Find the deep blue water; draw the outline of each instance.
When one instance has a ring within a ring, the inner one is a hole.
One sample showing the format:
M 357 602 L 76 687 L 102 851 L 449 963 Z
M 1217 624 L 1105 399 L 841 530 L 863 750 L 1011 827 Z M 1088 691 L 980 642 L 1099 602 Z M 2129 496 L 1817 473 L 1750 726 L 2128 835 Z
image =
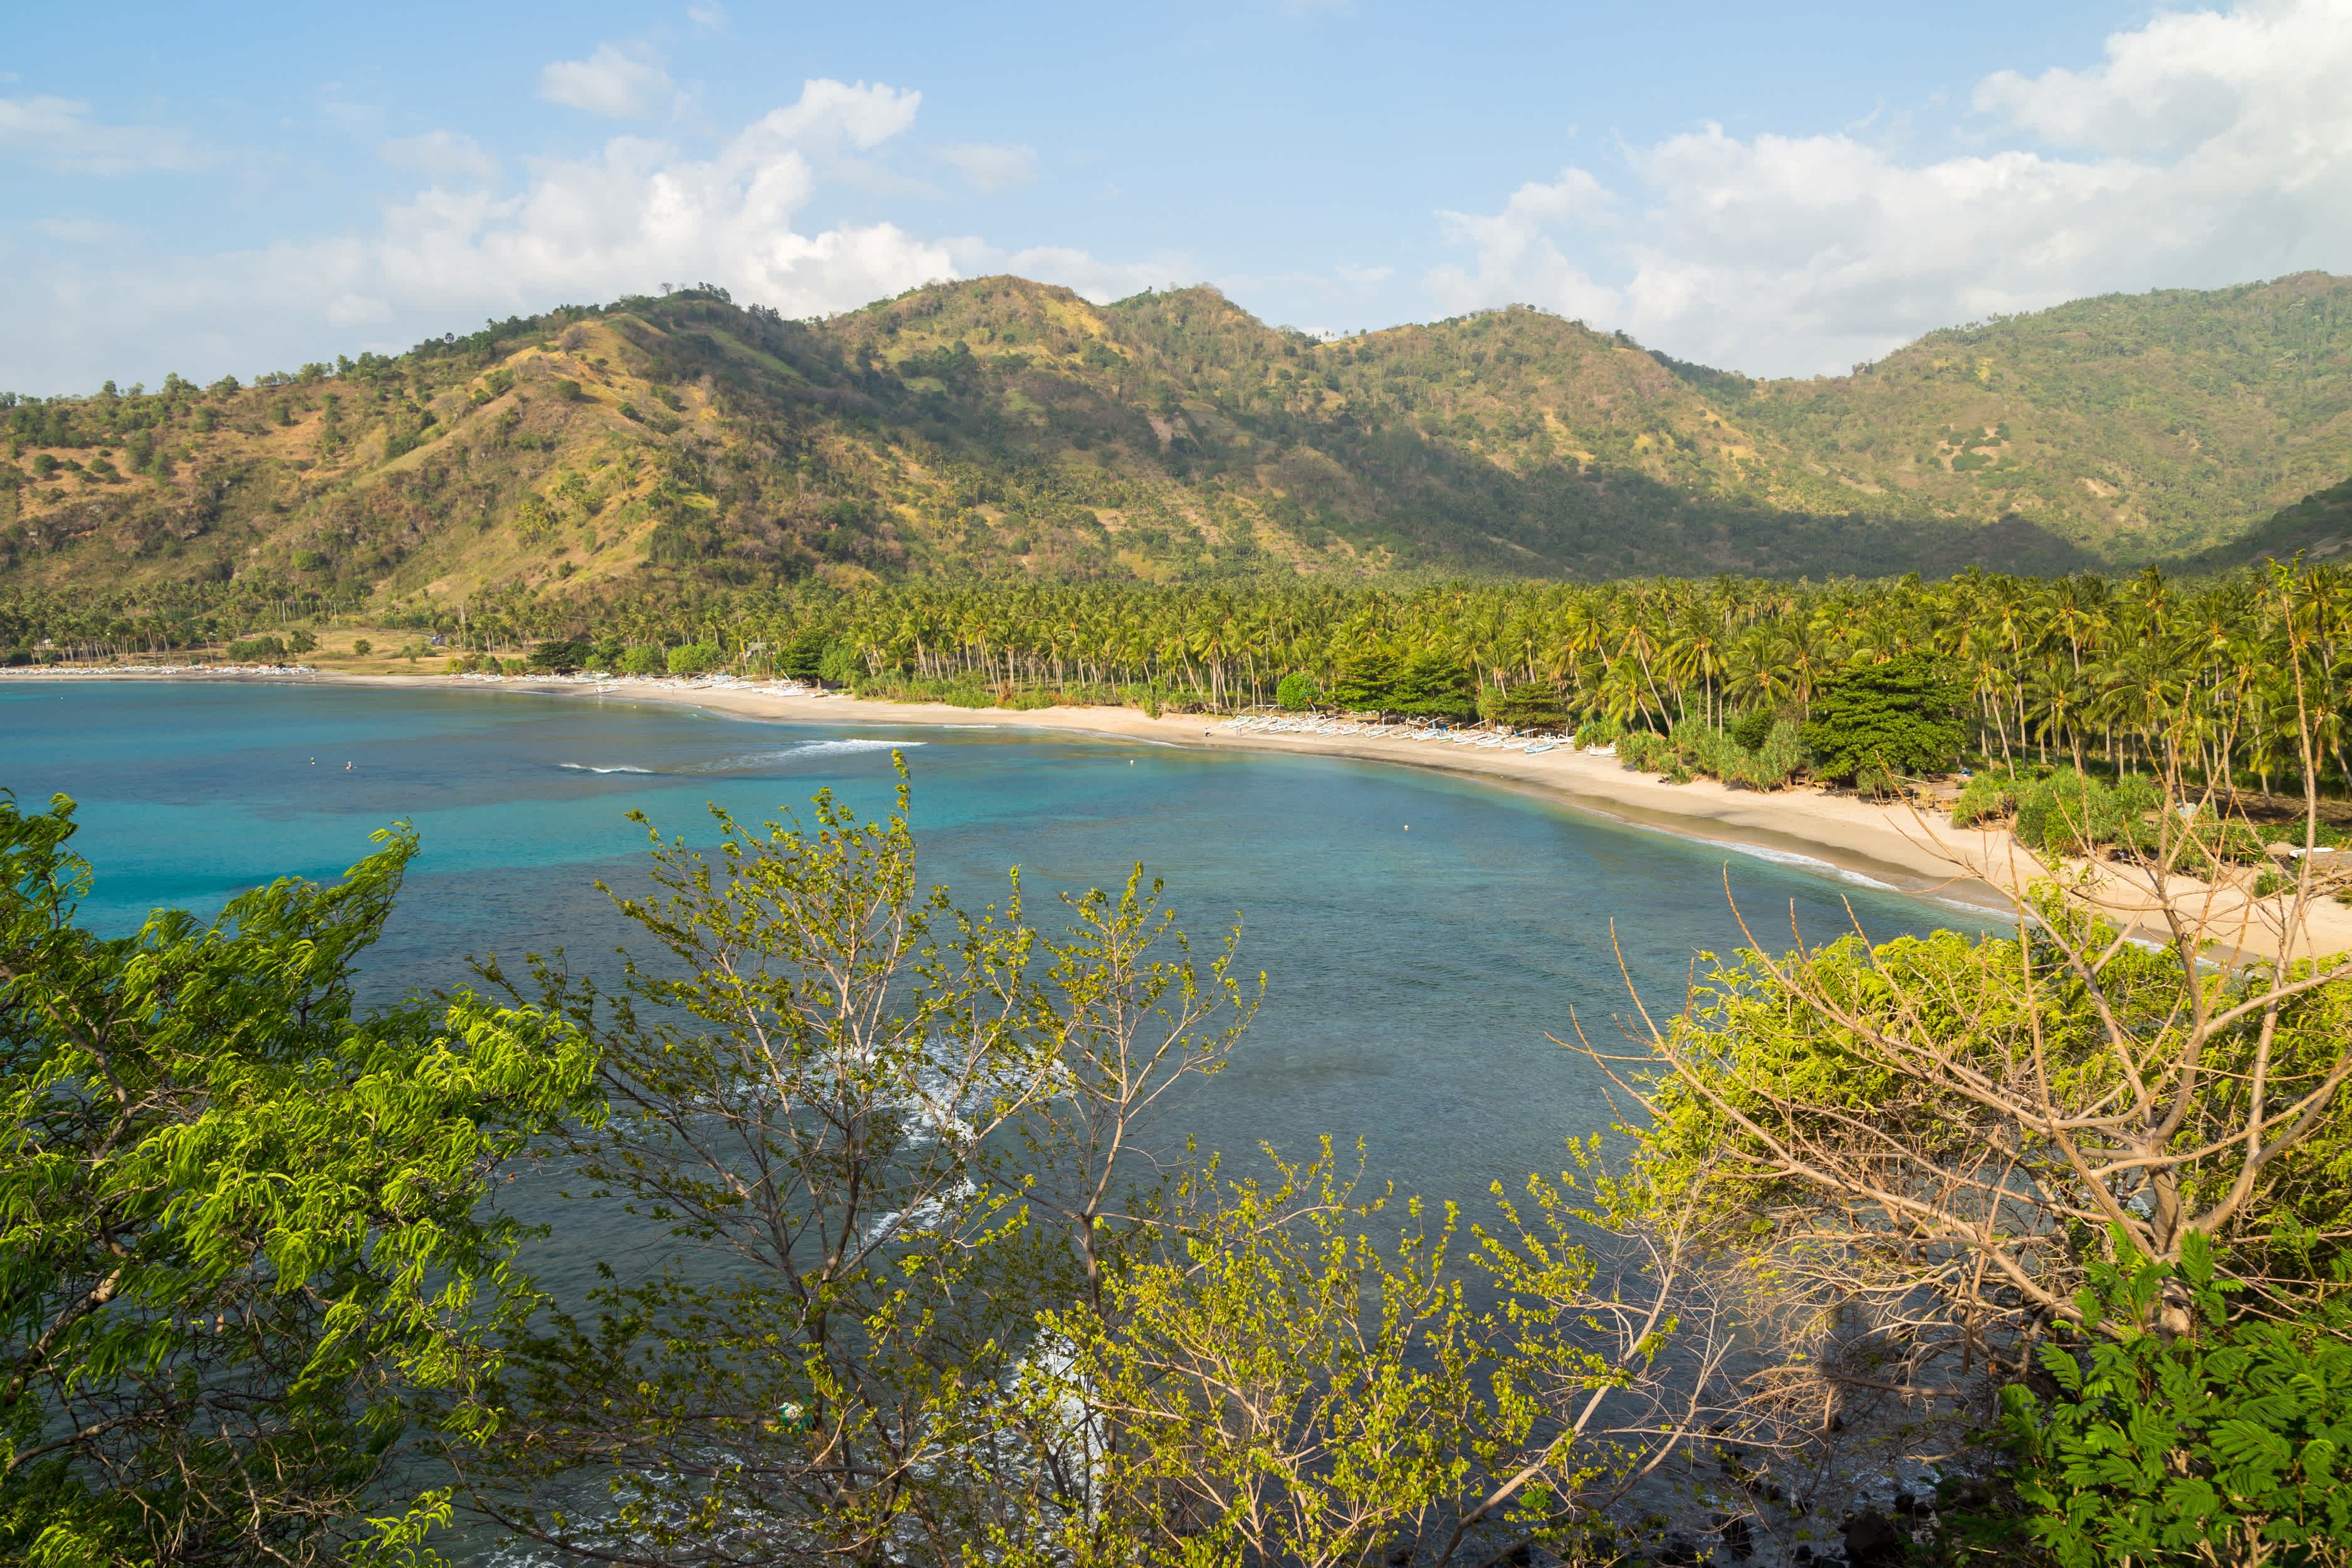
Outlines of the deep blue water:
M 1264 1140 L 1303 1153 L 1318 1133 L 1369 1140 L 1376 1170 L 1410 1190 L 1473 1199 L 1494 1178 L 1560 1168 L 1560 1141 L 1608 1124 L 1594 1069 L 1545 1037 L 1570 1035 L 1571 1008 L 1599 1039 L 1615 1039 L 1627 998 L 1609 942 L 1612 920 L 1648 1001 L 1672 1011 L 1696 951 L 1738 942 L 1722 889 L 1725 850 L 1598 818 L 1522 794 L 1394 764 L 1184 750 L 1031 731 L 766 724 L 625 700 L 474 688 L 445 691 L 83 679 L 0 684 L 0 782 L 33 808 L 59 790 L 79 802 L 79 848 L 98 869 L 87 922 L 126 931 L 159 904 L 212 912 L 234 891 L 277 875 L 333 876 L 367 851 L 369 831 L 404 817 L 424 835 L 402 906 L 366 973 L 385 992 L 460 982 L 467 955 L 564 946 L 593 967 L 629 932 L 592 883 L 639 876 L 645 836 L 623 814 L 640 807 L 664 830 L 709 841 L 709 801 L 754 819 L 800 807 L 822 786 L 872 812 L 890 800 L 889 744 L 906 746 L 926 875 L 975 908 L 999 897 L 1014 865 L 1036 911 L 1058 890 L 1116 884 L 1137 859 L 1158 876 L 1200 944 L 1240 919 L 1244 968 L 1268 973 L 1267 1001 L 1232 1069 L 1197 1090 L 1181 1126 L 1208 1146 L 1244 1156 Z M 1748 912 L 1782 932 L 1791 900 L 1806 930 L 1833 934 L 1852 904 L 1874 937 L 1966 921 L 1952 909 L 1735 853 L 1732 881 Z

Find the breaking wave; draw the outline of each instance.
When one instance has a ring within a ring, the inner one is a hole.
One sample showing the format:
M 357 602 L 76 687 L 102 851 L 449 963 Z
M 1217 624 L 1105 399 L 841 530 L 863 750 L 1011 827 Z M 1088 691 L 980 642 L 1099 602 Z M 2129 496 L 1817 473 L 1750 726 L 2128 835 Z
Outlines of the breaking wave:
M 908 749 L 926 743 L 919 741 L 897 741 L 863 738 L 841 738 L 797 742 L 780 747 L 672 766 L 652 767 L 629 764 L 599 765 L 568 762 L 556 764 L 562 769 L 598 774 L 626 774 L 672 776 L 698 776 L 761 773 L 806 758 Z

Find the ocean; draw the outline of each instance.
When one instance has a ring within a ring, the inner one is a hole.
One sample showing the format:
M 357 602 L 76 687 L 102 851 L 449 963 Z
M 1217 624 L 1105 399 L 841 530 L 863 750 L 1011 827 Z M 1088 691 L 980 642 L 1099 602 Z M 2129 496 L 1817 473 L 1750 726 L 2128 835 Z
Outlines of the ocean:
M 1547 1037 L 1621 1042 L 1629 1003 L 1611 931 L 1652 1010 L 1674 1011 L 1696 954 L 1738 945 L 1724 875 L 1759 932 L 1836 935 L 1855 917 L 1874 939 L 1981 919 L 1805 864 L 1615 823 L 1525 793 L 1400 764 L 1193 750 L 1037 731 L 756 722 L 661 704 L 517 689 L 357 689 L 291 683 L 81 679 L 0 683 L 0 781 L 29 809 L 61 791 L 79 803 L 78 848 L 97 868 L 84 922 L 109 932 L 131 930 L 157 905 L 213 912 L 236 890 L 279 875 L 332 877 L 367 851 L 372 829 L 407 819 L 424 838 L 400 907 L 362 974 L 378 994 L 463 983 L 468 955 L 565 949 L 593 970 L 631 934 L 595 880 L 626 890 L 642 876 L 645 834 L 625 814 L 642 809 L 663 833 L 711 842 L 710 802 L 754 820 L 802 810 L 821 787 L 871 814 L 888 809 L 894 747 L 908 761 L 923 874 L 973 908 L 1001 898 L 1016 866 L 1034 916 L 1053 913 L 1055 892 L 1118 884 L 1140 861 L 1200 945 L 1241 924 L 1243 969 L 1268 976 L 1265 1004 L 1229 1070 L 1195 1091 L 1181 1129 L 1233 1158 L 1267 1143 L 1303 1153 L 1321 1133 L 1368 1140 L 1374 1171 L 1407 1190 L 1465 1198 L 1561 1163 L 1562 1140 L 1604 1128 L 1611 1118 L 1593 1067 Z
M 96 868 L 82 921 L 109 934 L 131 931 L 158 905 L 213 913 L 236 891 L 283 874 L 331 878 L 370 849 L 369 833 L 398 819 L 415 824 L 424 847 L 362 984 L 380 998 L 465 983 L 468 956 L 567 950 L 572 963 L 609 976 L 630 928 L 595 881 L 626 893 L 643 884 L 646 837 L 625 814 L 641 810 L 662 833 L 712 843 L 711 803 L 753 821 L 795 812 L 824 788 L 870 815 L 889 807 L 894 748 L 908 760 L 923 874 L 972 909 L 1001 899 L 1015 866 L 1034 920 L 1055 913 L 1055 892 L 1118 885 L 1138 861 L 1157 877 L 1201 950 L 1239 922 L 1243 972 L 1267 975 L 1265 1004 L 1227 1071 L 1195 1087 L 1156 1131 L 1223 1154 L 1229 1173 L 1263 1173 L 1259 1145 L 1307 1157 L 1321 1135 L 1366 1145 L 1370 1177 L 1485 1215 L 1489 1184 L 1564 1169 L 1565 1144 L 1612 1123 L 1601 1073 L 1551 1037 L 1623 1047 L 1629 977 L 1655 1014 L 1672 1014 L 1699 953 L 1738 945 L 1725 877 L 1760 934 L 1839 935 L 1855 920 L 1875 939 L 1982 919 L 1776 853 L 1744 851 L 1606 820 L 1518 790 L 1394 763 L 1194 750 L 1040 731 L 758 722 L 625 699 L 498 689 L 358 689 L 296 683 L 79 679 L 0 682 L 0 783 L 30 809 L 61 791 L 79 802 L 78 848 Z M 500 1189 L 500 1201 L 552 1233 L 526 1250 L 525 1266 L 560 1299 L 576 1300 L 603 1262 L 626 1276 L 656 1267 L 675 1247 L 657 1226 L 567 1202 L 548 1170 Z M 525 1561 L 475 1526 L 441 1543 L 455 1561 L 489 1567 Z

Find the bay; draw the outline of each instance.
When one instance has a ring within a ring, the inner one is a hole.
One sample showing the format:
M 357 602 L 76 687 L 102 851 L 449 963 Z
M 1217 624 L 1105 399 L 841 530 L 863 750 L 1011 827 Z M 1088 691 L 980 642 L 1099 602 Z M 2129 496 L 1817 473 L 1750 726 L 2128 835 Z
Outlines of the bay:
M 1055 892 L 1118 885 L 1137 861 L 1157 877 L 1202 952 L 1238 922 L 1244 973 L 1268 977 L 1264 1007 L 1228 1071 L 1196 1087 L 1157 1131 L 1224 1154 L 1228 1172 L 1262 1172 L 1261 1143 L 1305 1157 L 1321 1135 L 1365 1143 L 1370 1177 L 1485 1213 L 1488 1185 L 1563 1169 L 1566 1140 L 1605 1130 L 1615 1118 L 1599 1069 L 1549 1037 L 1623 1047 L 1629 977 L 1657 1016 L 1673 1013 L 1700 953 L 1739 944 L 1726 879 L 1761 937 L 1780 945 L 1791 919 L 1818 940 L 1860 925 L 1875 940 L 1983 918 L 1836 874 L 1613 822 L 1517 790 L 1399 764 L 1177 748 L 1055 731 L 754 722 L 664 704 L 511 689 L 362 689 L 289 683 L 82 679 L 0 683 L 0 784 L 32 809 L 61 791 L 79 803 L 77 847 L 97 868 L 82 921 L 109 934 L 131 931 L 159 905 L 213 914 L 236 891 L 279 875 L 332 878 L 370 848 L 369 834 L 397 819 L 416 825 L 424 847 L 361 983 L 377 999 L 466 983 L 468 956 L 566 949 L 575 964 L 608 977 L 632 929 L 593 884 L 641 887 L 646 832 L 627 813 L 698 845 L 715 842 L 712 803 L 750 820 L 780 819 L 824 788 L 870 816 L 890 806 L 894 752 L 907 759 L 925 880 L 946 882 L 968 909 L 1002 900 L 1017 866 L 1033 921 L 1052 920 Z M 529 1246 L 526 1267 L 560 1299 L 578 1300 L 604 1263 L 625 1277 L 657 1266 L 677 1246 L 657 1227 L 600 1205 L 565 1201 L 551 1170 L 500 1189 L 499 1201 L 551 1233 Z M 440 1543 L 454 1562 L 483 1564 L 533 1562 L 476 1524 Z
M 1856 919 L 1874 939 L 1977 921 L 1928 900 L 1598 817 L 1526 794 L 1397 764 L 1172 748 L 1048 731 L 762 723 L 658 704 L 520 690 L 375 689 L 252 682 L 80 681 L 0 686 L 0 781 L 29 809 L 63 791 L 79 803 L 79 848 L 98 868 L 84 921 L 109 932 L 131 930 L 157 905 L 214 912 L 233 892 L 277 875 L 333 876 L 368 850 L 370 831 L 407 819 L 424 838 L 398 911 L 363 973 L 378 995 L 463 982 L 467 955 L 566 949 L 593 970 L 630 934 L 594 880 L 626 890 L 641 879 L 645 833 L 625 814 L 641 809 L 661 831 L 710 843 L 712 802 L 751 819 L 778 819 L 827 788 L 869 815 L 888 809 L 894 747 L 908 761 L 924 874 L 971 908 L 1002 899 L 1016 866 L 1036 919 L 1057 891 L 1118 884 L 1137 861 L 1159 878 L 1198 945 L 1241 923 L 1243 969 L 1268 975 L 1265 1005 L 1231 1070 L 1196 1091 L 1180 1127 L 1208 1147 L 1247 1157 L 1262 1142 L 1303 1153 L 1321 1133 L 1369 1142 L 1374 1171 L 1408 1190 L 1463 1198 L 1561 1164 L 1561 1140 L 1606 1127 L 1611 1116 L 1598 1073 L 1548 1036 L 1619 1044 L 1629 998 L 1617 952 L 1653 1010 L 1673 1011 L 1697 952 L 1738 945 L 1725 876 L 1760 935 L 1834 935 Z

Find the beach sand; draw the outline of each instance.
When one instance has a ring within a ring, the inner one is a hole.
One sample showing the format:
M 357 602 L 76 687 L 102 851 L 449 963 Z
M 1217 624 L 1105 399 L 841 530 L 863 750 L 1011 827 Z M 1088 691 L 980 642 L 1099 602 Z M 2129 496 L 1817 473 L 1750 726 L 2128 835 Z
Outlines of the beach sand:
M 1181 747 L 1325 755 L 1443 771 L 1532 791 L 1576 808 L 1701 840 L 1809 859 L 1913 893 L 1954 900 L 2000 917 L 2012 909 L 2004 892 L 2047 874 L 2007 829 L 1956 828 L 1945 813 L 1810 787 L 1768 793 L 1731 788 L 1705 778 L 1678 785 L 1565 745 L 1538 755 L 1390 737 L 1234 732 L 1213 716 L 1165 714 L 1156 719 L 1127 708 L 1053 708 L 1017 711 L 857 700 L 840 694 L 793 693 L 757 686 L 637 680 L 603 689 L 583 680 L 522 679 L 488 682 L 444 677 L 321 674 L 271 677 L 288 681 L 440 689 L 485 685 L 585 700 L 669 703 L 751 719 L 805 723 L 915 727 L 947 725 L 1092 735 Z M 2218 960 L 2273 955 L 2285 945 L 2273 918 L 2238 890 L 2174 878 L 2170 890 L 2191 918 L 2201 918 Z M 2115 919 L 2149 927 L 2156 908 L 2143 877 L 2132 868 L 2078 862 L 2069 866 Z M 2293 944 L 2296 957 L 2352 950 L 2352 909 L 2322 900 L 2308 910 L 2306 933 Z M 45 673 L 17 679 L 83 679 L 140 672 L 116 668 L 67 676 Z

